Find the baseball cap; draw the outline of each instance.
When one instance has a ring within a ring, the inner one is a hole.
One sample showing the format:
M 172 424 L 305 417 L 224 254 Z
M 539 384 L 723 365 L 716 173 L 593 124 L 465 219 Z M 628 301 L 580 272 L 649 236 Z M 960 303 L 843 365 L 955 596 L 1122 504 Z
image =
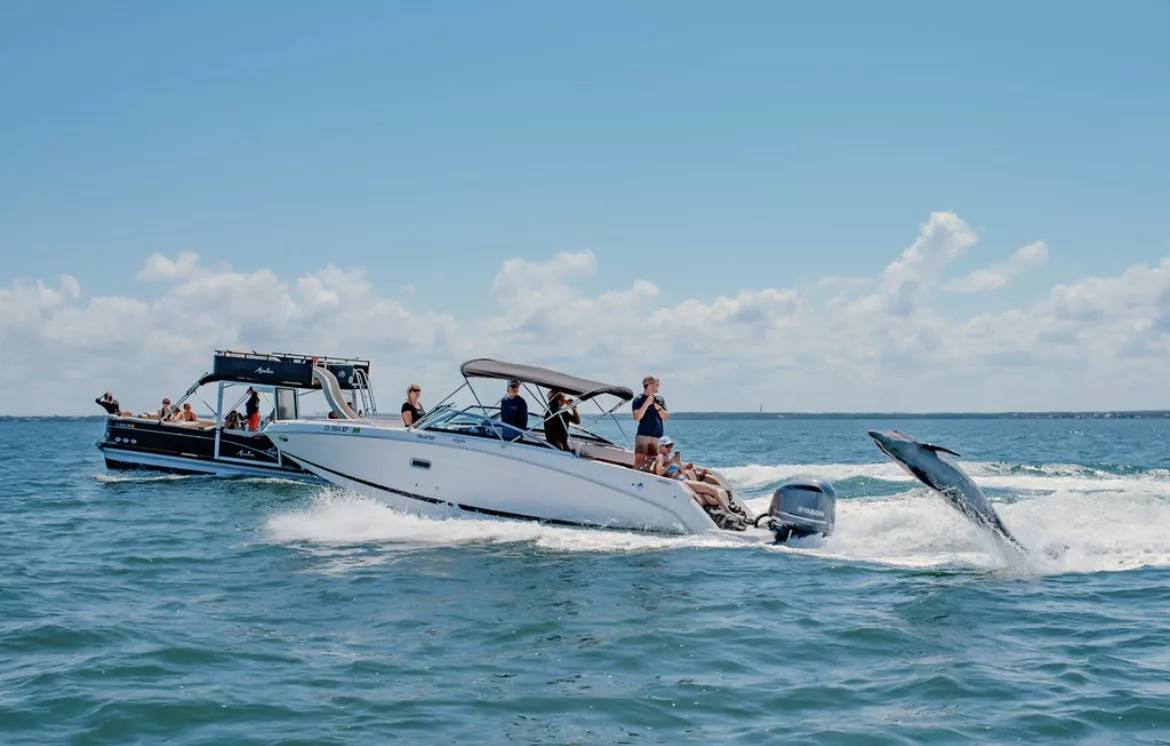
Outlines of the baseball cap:
M 518 387 L 521 383 L 517 380 L 508 380 L 507 385 L 509 388 L 512 387 Z
M 662 436 L 658 441 L 658 445 L 661 447 L 673 446 L 674 442 L 669 436 Z

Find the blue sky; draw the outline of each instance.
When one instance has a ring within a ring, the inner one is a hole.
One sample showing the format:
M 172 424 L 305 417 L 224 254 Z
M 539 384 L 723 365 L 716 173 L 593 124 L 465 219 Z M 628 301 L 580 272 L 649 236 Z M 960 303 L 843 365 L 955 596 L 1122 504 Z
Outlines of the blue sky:
M 586 293 L 627 286 L 639 276 L 656 283 L 661 304 L 810 282 L 829 275 L 876 275 L 903 250 L 932 211 L 955 211 L 979 234 L 979 250 L 954 261 L 958 275 L 1004 258 L 1030 241 L 1045 240 L 1051 261 L 995 293 L 941 298 L 937 311 L 956 318 L 1017 307 L 1046 296 L 1052 286 L 1160 261 L 1170 250 L 1170 3 L 1086 3 L 767 2 L 431 3 L 349 2 L 64 3 L 7 1 L 0 10 L 0 216 L 0 285 L 69 273 L 87 295 L 123 295 L 148 300 L 166 291 L 133 279 L 148 254 L 194 251 L 206 267 L 224 260 L 243 273 L 266 268 L 291 278 L 326 266 L 362 267 L 379 296 L 400 298 L 402 285 L 414 285 L 410 305 L 469 318 L 492 311 L 491 281 L 506 258 L 547 261 L 557 252 L 593 252 L 597 272 L 577 284 Z

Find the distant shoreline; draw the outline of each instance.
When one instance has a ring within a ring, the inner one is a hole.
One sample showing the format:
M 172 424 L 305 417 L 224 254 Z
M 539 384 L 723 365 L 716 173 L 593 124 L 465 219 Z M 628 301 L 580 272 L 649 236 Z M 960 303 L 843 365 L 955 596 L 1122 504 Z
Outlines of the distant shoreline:
M 856 420 L 862 419 L 883 420 L 915 420 L 982 419 L 991 420 L 1014 419 L 1094 419 L 1170 419 L 1170 410 L 1138 410 L 1132 411 L 1003 412 L 994 413 L 962 412 L 940 413 L 854 412 L 811 413 L 785 412 L 672 412 L 670 417 L 674 420 Z M 0 421 L 45 420 L 83 420 L 100 421 L 105 419 L 105 414 L 76 416 L 62 415 L 0 415 Z

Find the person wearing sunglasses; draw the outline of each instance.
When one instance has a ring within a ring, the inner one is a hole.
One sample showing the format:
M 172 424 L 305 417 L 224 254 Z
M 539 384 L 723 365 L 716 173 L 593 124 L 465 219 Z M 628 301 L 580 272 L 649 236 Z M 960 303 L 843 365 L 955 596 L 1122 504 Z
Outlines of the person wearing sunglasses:
M 418 422 L 423 416 L 425 411 L 419 403 L 419 399 L 421 392 L 421 388 L 416 384 L 411 384 L 407 390 L 407 400 L 402 404 L 401 411 L 401 415 L 405 426 L 409 427 Z
M 706 482 L 709 472 L 705 469 L 697 470 L 692 463 L 683 464 L 680 453 L 674 450 L 674 442 L 667 436 L 663 436 L 658 443 L 658 451 L 651 468 L 652 473 L 682 482 L 700 504 L 706 507 L 717 507 L 732 513 L 727 491 L 716 485 Z

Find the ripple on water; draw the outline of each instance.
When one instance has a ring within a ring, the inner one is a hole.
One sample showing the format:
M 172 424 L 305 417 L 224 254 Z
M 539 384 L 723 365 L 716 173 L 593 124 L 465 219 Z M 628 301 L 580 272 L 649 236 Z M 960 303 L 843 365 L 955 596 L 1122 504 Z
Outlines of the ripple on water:
M 0 725 L 5 743 L 141 744 L 396 743 L 581 743 L 888 744 L 1036 742 L 1165 743 L 1170 709 L 1170 589 L 1170 478 L 1147 425 L 1078 423 L 1084 434 L 1059 440 L 1051 423 L 936 423 L 931 438 L 978 454 L 970 470 L 987 487 L 1011 529 L 1029 546 L 1069 545 L 1057 560 L 1010 568 L 968 524 L 871 449 L 850 446 L 867 422 L 805 424 L 679 423 L 671 433 L 727 470 L 758 509 L 777 481 L 794 475 L 827 476 L 841 484 L 838 534 L 778 550 L 719 537 L 653 537 L 488 521 L 424 521 L 341 492 L 297 484 L 181 478 L 106 478 L 93 446 L 92 423 L 22 423 L 19 441 L 0 427 L 0 476 L 9 491 L 0 512 Z M 728 444 L 751 442 L 753 466 Z M 58 473 L 29 474 L 29 465 L 47 463 Z

